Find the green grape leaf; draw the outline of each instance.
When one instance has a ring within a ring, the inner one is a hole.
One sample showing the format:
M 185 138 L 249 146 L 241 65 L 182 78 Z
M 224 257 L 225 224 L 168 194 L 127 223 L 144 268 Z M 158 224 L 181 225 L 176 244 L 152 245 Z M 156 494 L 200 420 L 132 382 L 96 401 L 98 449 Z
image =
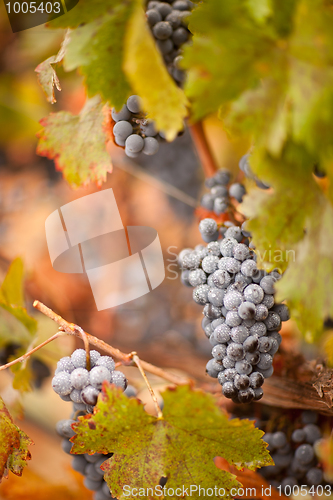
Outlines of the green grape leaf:
M 2 478 L 8 476 L 8 470 L 12 471 L 15 475 L 21 476 L 23 469 L 27 464 L 27 462 L 31 457 L 28 447 L 33 444 L 32 440 L 21 430 L 16 426 L 1 397 L 0 398 L 0 433 L 1 437 L 0 444 L 0 483 Z
M 128 399 L 118 388 L 105 384 L 93 414 L 79 417 L 79 423 L 72 426 L 77 434 L 72 438 L 73 444 L 72 453 L 113 453 L 112 457 L 103 464 L 104 476 L 114 496 L 118 498 L 135 498 L 135 494 L 128 494 L 127 488 L 147 489 L 152 488 L 149 498 L 154 499 L 161 496 L 157 486 L 161 477 L 167 477 L 168 488 L 177 488 L 182 484 L 188 492 L 191 485 L 200 485 L 207 489 L 216 486 L 224 490 L 223 498 L 231 498 L 230 490 L 241 486 L 233 474 L 215 467 L 214 458 L 220 456 L 239 469 L 245 467 L 253 470 L 257 467 L 273 464 L 265 445 L 261 439 L 263 432 L 258 429 L 248 420 L 229 419 L 216 405 L 212 396 L 185 386 L 166 390 L 162 395 L 164 401 L 163 418 L 158 419 L 146 413 L 142 404 L 136 399 Z M 183 498 L 183 493 L 177 494 L 171 498 Z
M 39 133 L 39 139 L 37 153 L 55 160 L 57 169 L 62 171 L 68 183 L 75 187 L 88 184 L 90 182 L 95 182 L 99 185 L 106 180 L 107 173 L 111 171 L 111 162 L 110 157 L 106 150 L 105 144 L 108 139 L 108 129 L 110 122 L 110 115 L 109 108 L 101 103 L 98 96 L 87 101 L 79 115 L 75 115 L 64 111 L 51 114 L 40 122 L 44 128 Z
M 22 259 L 18 258 L 13 261 L 1 286 L 0 291 L 0 306 L 11 314 L 24 325 L 31 335 L 35 334 L 37 330 L 37 321 L 27 313 L 25 306 L 24 308 L 23 287 L 23 264 Z
M 272 14 L 272 1 L 270 0 L 247 0 L 246 4 L 249 11 L 252 16 L 258 23 L 262 23 L 266 18 Z
M 167 140 L 173 140 L 176 136 L 178 132 L 182 130 L 184 126 L 183 122 L 187 114 L 187 100 L 184 93 L 175 83 L 169 74 L 159 51 L 151 34 L 140 2 L 139 1 L 137 7 L 130 21 L 126 35 L 125 46 L 125 51 L 124 68 L 135 94 L 139 95 L 143 101 L 143 108 L 148 114 L 148 116 L 156 122 L 157 129 L 164 131 Z
M 286 299 L 293 315 L 306 339 L 310 342 L 314 341 L 322 330 L 323 318 L 333 317 L 333 256 L 332 252 L 333 244 L 333 206 L 323 197 L 316 206 L 311 217 L 306 226 L 306 233 L 304 237 L 295 248 L 295 261 L 290 264 L 282 280 L 277 284 L 278 300 Z
M 283 271 L 286 269 L 288 262 L 294 259 L 294 245 L 301 241 L 304 235 L 304 228 L 307 220 L 312 214 L 313 208 L 321 198 L 322 194 L 312 175 L 313 159 L 300 147 L 292 143 L 288 143 L 283 150 L 281 158 L 274 158 L 263 149 L 257 148 L 250 158 L 251 168 L 260 179 L 272 187 L 269 191 L 254 189 L 245 197 L 241 207 L 242 211 L 248 219 L 247 227 L 252 233 L 258 259 L 258 265 L 269 263 Z
M 66 72 L 78 68 L 85 78 L 85 83 L 89 98 L 99 94 L 104 102 L 108 102 L 119 109 L 123 106 L 131 92 L 127 78 L 123 70 L 124 46 L 124 39 L 128 23 L 133 11 L 135 0 L 99 0 L 92 2 L 88 0 L 80 0 L 79 8 L 74 8 L 64 16 L 49 23 L 50 28 L 72 28 L 69 34 L 69 41 L 65 52 L 63 65 Z
M 60 82 L 53 65 L 61 62 L 66 52 L 66 47 L 70 39 L 69 36 L 69 31 L 68 31 L 63 41 L 60 49 L 57 55 L 49 57 L 48 59 L 38 65 L 35 70 L 39 84 L 40 84 L 47 97 L 47 101 L 53 104 L 56 102 L 55 91 L 54 93 L 55 87 L 58 91 L 62 91 L 61 90 Z

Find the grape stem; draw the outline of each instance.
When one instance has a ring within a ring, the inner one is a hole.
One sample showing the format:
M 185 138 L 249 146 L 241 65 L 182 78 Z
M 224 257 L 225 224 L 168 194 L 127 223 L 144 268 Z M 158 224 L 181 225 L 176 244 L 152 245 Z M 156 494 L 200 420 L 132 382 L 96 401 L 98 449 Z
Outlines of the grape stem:
M 157 401 L 157 399 L 153 389 L 150 383 L 149 382 L 144 370 L 143 370 L 141 361 L 136 352 L 131 352 L 131 356 L 134 362 L 138 368 L 147 386 L 150 393 L 156 410 L 157 416 L 158 419 L 162 419 L 163 415 L 160 407 Z
M 0 366 L 0 371 L 4 370 L 15 364 L 19 362 L 25 361 L 28 358 L 35 352 L 49 343 L 58 338 L 68 333 L 63 331 L 58 331 L 57 333 L 45 341 L 34 348 L 28 351 L 23 355 L 16 359 L 4 365 Z
M 193 141 L 194 141 L 197 151 L 199 157 L 204 171 L 205 177 L 212 177 L 218 170 L 217 164 L 207 140 L 204 129 L 202 121 L 200 121 L 188 127 L 189 128 Z
M 120 361 L 125 365 L 130 365 L 139 367 L 133 358 L 133 353 L 126 354 L 88 333 L 83 331 L 79 326 L 68 322 L 59 315 L 42 303 L 36 300 L 33 305 L 36 309 L 54 321 L 59 325 L 60 329 L 55 335 L 22 356 L 0 367 L 0 371 L 5 369 L 12 365 L 22 361 L 48 343 L 65 334 L 73 335 L 80 338 L 91 345 L 105 352 L 112 357 Z M 185 376 L 179 376 L 168 372 L 162 369 L 142 360 L 138 360 L 142 369 L 176 385 L 193 384 L 193 381 L 189 378 Z

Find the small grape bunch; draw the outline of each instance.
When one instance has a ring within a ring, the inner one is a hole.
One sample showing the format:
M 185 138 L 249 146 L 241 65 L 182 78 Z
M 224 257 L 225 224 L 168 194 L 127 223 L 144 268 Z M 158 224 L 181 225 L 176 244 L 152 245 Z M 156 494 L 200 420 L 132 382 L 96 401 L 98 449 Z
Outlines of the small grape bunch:
M 157 46 L 161 53 L 170 75 L 180 87 L 185 80 L 185 73 L 180 67 L 180 63 L 182 59 L 182 48 L 191 38 L 191 34 L 187 27 L 189 16 L 195 4 L 189 0 L 176 0 L 173 2 L 165 2 L 158 0 L 152 0 L 147 3 L 146 17 L 156 42 Z
M 212 359 L 207 363 L 206 370 L 211 377 L 217 378 L 222 387 L 223 395 L 236 403 L 245 403 L 261 399 L 263 395 L 262 385 L 265 379 L 273 374 L 273 358 L 278 349 L 282 339 L 279 333 L 281 322 L 290 319 L 287 305 L 275 303 L 274 295 L 275 291 L 274 283 L 282 277 L 277 270 L 268 273 L 257 268 L 256 255 L 250 247 L 250 234 L 245 228 L 232 225 L 218 229 L 216 221 L 212 219 L 203 219 L 198 226 L 205 240 L 210 242 L 206 245 L 198 245 L 193 249 L 183 249 L 178 258 L 182 271 L 181 279 L 184 284 L 193 288 L 193 300 L 203 307 L 202 327 L 212 346 Z
M 101 356 L 100 353 L 94 350 L 90 351 L 90 359 L 91 367 L 89 372 L 86 368 L 86 351 L 83 349 L 76 349 L 71 356 L 64 357 L 58 362 L 56 371 L 52 381 L 52 386 L 55 392 L 65 401 L 72 401 L 75 405 L 74 409 L 91 412 L 97 401 L 98 396 L 102 389 L 102 385 L 105 380 L 125 390 L 127 386 L 127 380 L 125 376 L 122 372 L 115 370 L 115 362 L 110 356 Z
M 294 422 L 294 429 L 292 433 L 288 432 L 278 431 L 266 433 L 263 438 L 268 444 L 268 450 L 271 452 L 275 465 L 262 468 L 258 472 L 283 493 L 290 497 L 294 487 L 301 485 L 307 485 L 309 488 L 327 484 L 322 470 L 319 463 L 317 453 L 317 445 L 323 437 L 320 428 L 317 424 L 318 418 L 318 414 L 313 411 L 303 411 L 301 415 L 301 424 Z
M 113 121 L 116 122 L 113 128 L 114 140 L 117 145 L 125 148 L 125 152 L 128 157 L 133 158 L 137 157 L 141 152 L 147 155 L 152 155 L 156 154 L 159 148 L 159 141 L 164 139 L 163 135 L 159 134 L 153 121 L 147 118 L 147 116 L 143 111 L 140 97 L 136 95 L 132 95 L 128 99 L 126 103 L 118 113 L 113 107 L 111 113 Z
M 111 500 L 113 499 L 108 486 L 103 477 L 105 472 L 101 469 L 101 465 L 109 458 L 112 457 L 112 453 L 107 454 L 95 453 L 93 455 L 85 454 L 77 454 L 73 456 L 72 463 L 72 468 L 84 476 L 84 486 L 89 490 L 94 492 L 93 497 L 94 500 Z M 70 440 L 75 434 L 72 425 L 78 421 L 78 417 L 86 413 L 83 411 L 77 411 L 75 403 L 74 406 L 74 411 L 72 414 L 70 419 L 64 419 L 57 422 L 56 427 L 57 433 L 63 438 L 62 443 L 62 448 L 65 453 L 70 454 L 73 445 Z M 136 396 L 136 389 L 132 386 L 127 386 L 124 392 L 126 396 L 131 397 Z
M 220 215 L 227 212 L 230 206 L 231 206 L 232 198 L 236 199 L 239 203 L 243 201 L 243 197 L 246 193 L 245 187 L 242 184 L 238 183 L 229 184 L 231 179 L 231 173 L 227 170 L 219 170 L 214 176 L 206 179 L 205 185 L 210 190 L 201 197 L 201 206 L 207 210 L 212 211 L 217 215 Z

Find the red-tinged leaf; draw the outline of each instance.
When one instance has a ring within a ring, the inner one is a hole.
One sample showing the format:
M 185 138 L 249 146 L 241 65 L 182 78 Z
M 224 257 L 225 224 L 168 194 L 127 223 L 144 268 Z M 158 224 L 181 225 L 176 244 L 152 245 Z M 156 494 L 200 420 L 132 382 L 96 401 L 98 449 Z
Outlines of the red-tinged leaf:
M 101 465 L 113 496 L 120 498 L 135 498 L 135 494 L 127 495 L 128 488 L 136 488 L 144 498 L 157 499 L 161 494 L 157 487 L 162 476 L 167 477 L 167 487 L 176 490 L 181 484 L 189 492 L 191 485 L 200 485 L 206 489 L 216 487 L 223 490 L 225 500 L 232 497 L 231 489 L 241 487 L 234 474 L 218 469 L 214 463 L 215 456 L 222 456 L 239 470 L 246 466 L 251 469 L 272 463 L 264 442 L 260 439 L 263 433 L 248 420 L 228 419 L 215 404 L 212 396 L 185 386 L 167 390 L 161 395 L 164 401 L 163 418 L 158 419 L 146 413 L 142 404 L 136 399 L 129 399 L 118 389 L 106 383 L 94 411 L 94 415 L 79 417 L 80 422 L 73 425 L 76 434 L 73 438 L 72 453 L 113 453 L 113 456 Z M 182 494 L 177 493 L 169 498 L 181 498 Z M 142 495 L 149 487 L 151 494 Z
M 8 470 L 21 477 L 23 469 L 27 464 L 26 463 L 31 457 L 28 446 L 34 444 L 29 437 L 14 424 L 13 420 L 6 407 L 1 397 L 0 398 L 0 434 L 1 438 L 0 443 L 0 482 L 3 477 L 8 477 Z
M 65 111 L 51 114 L 40 122 L 44 127 L 38 135 L 39 139 L 37 153 L 55 160 L 57 169 L 63 172 L 65 178 L 72 186 L 76 187 L 94 182 L 100 185 L 105 182 L 107 173 L 111 171 L 111 162 L 110 157 L 106 150 L 105 144 L 109 137 L 110 117 L 109 108 L 101 103 L 99 96 L 87 101 L 79 115 L 74 115 Z

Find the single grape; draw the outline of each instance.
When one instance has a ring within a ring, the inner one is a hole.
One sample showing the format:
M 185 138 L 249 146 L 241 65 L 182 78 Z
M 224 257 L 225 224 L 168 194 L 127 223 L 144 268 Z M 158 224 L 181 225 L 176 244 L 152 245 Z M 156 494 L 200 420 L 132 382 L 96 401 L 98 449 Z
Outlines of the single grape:
M 259 338 L 259 344 L 258 349 L 260 352 L 261 353 L 265 353 L 269 352 L 272 347 L 272 345 L 273 339 L 272 339 L 268 337 L 264 336 Z
M 71 357 L 67 356 L 62 358 L 58 361 L 57 366 L 56 373 L 58 373 L 64 371 L 70 373 L 76 368 L 72 362 Z
M 144 154 L 148 155 L 152 155 L 156 154 L 159 148 L 159 144 L 157 140 L 153 137 L 145 137 L 144 140 L 144 145 L 142 151 Z
M 242 202 L 243 197 L 246 193 L 246 191 L 243 185 L 238 183 L 233 183 L 229 188 L 229 195 L 234 198 L 239 202 Z
M 200 257 L 196 254 L 197 253 L 193 251 L 184 255 L 182 259 L 182 268 L 186 269 L 193 270 L 198 268 L 200 264 Z
M 256 335 L 259 337 L 261 337 L 265 335 L 267 331 L 266 325 L 262 322 L 255 322 L 255 324 L 254 325 L 250 327 L 250 334 L 252 335 Z
M 114 125 L 113 130 L 114 135 L 119 137 L 119 138 L 123 140 L 127 139 L 128 136 L 132 134 L 133 130 L 133 128 L 131 124 L 127 121 L 122 120 L 120 121 L 119 121 Z
M 223 360 L 223 359 L 226 355 L 226 346 L 222 344 L 219 344 L 212 348 L 212 355 L 215 359 L 219 360 Z
M 274 305 L 275 301 L 274 302 L 274 297 L 273 295 L 265 294 L 263 299 L 261 303 L 267 307 L 267 309 L 271 309 Z
M 227 357 L 224 357 L 222 362 L 224 367 L 224 368 L 228 369 L 230 368 L 234 368 L 235 366 L 235 360 L 230 358 L 231 357 L 225 356 Z
M 258 372 L 254 372 L 249 375 L 249 380 L 250 386 L 254 389 L 256 389 L 262 386 L 264 382 L 264 378 L 262 374 Z
M 241 243 L 236 243 L 238 244 L 234 246 L 233 251 L 233 255 L 237 260 L 242 261 L 246 260 L 249 256 L 249 249 L 245 244 Z
M 323 474 L 322 470 L 318 468 L 312 467 L 306 474 L 306 478 L 308 482 L 309 485 L 312 485 L 317 486 L 321 484 L 323 480 Z
M 140 97 L 136 95 L 132 95 L 127 99 L 127 103 L 126 104 L 129 111 L 135 114 L 140 112 L 142 107 L 141 99 Z
M 262 304 L 257 304 L 256 307 L 256 311 L 254 319 L 259 322 L 264 321 L 267 317 L 269 312 L 266 306 Z
M 221 253 L 223 256 L 224 257 L 233 257 L 233 250 L 236 245 L 238 245 L 238 243 L 236 239 L 234 238 L 226 238 L 221 241 L 220 248 Z
M 250 379 L 249 378 L 246 374 L 242 374 L 236 373 L 235 377 L 234 378 L 234 386 L 239 390 L 244 390 L 248 388 L 250 383 Z
M 155 122 L 147 119 L 148 120 L 146 120 L 140 124 L 140 129 L 142 133 L 145 137 L 153 137 L 158 134 L 157 133 Z
M 222 324 L 215 328 L 214 332 L 213 333 L 214 337 L 217 341 L 221 343 L 225 343 L 229 341 L 230 339 L 230 334 L 231 330 L 230 327 L 225 324 Z
M 86 466 L 87 466 L 87 463 L 84 456 L 82 455 L 75 455 L 72 461 L 72 468 L 76 471 L 84 475 Z
M 71 383 L 74 388 L 80 390 L 82 389 L 89 384 L 89 371 L 84 368 L 79 367 L 74 370 L 71 374 Z M 73 401 L 76 402 L 82 402 L 80 401 Z
M 295 459 L 302 465 L 306 465 L 313 461 L 314 455 L 313 447 L 309 444 L 304 444 L 299 446 L 295 452 Z
M 244 276 L 248 277 L 252 277 L 257 271 L 257 265 L 255 261 L 248 259 L 249 260 L 244 260 L 241 265 L 241 272 Z
M 273 433 L 272 440 L 273 444 L 275 448 L 283 448 L 287 443 L 287 438 L 285 433 L 280 431 Z
M 163 55 L 169 54 L 173 49 L 174 47 L 173 43 L 171 39 L 168 39 L 164 40 L 156 40 L 156 43 L 160 51 Z M 161 132 L 158 134 L 162 137 L 163 137 L 162 132 Z
M 225 306 L 227 310 L 234 310 L 238 309 L 238 308 L 243 301 L 243 297 L 242 294 L 236 291 L 230 291 L 225 294 L 224 299 L 224 306 Z
M 213 255 L 219 257 L 220 255 L 220 247 L 218 242 L 217 241 L 213 241 L 213 242 L 208 243 L 207 248 L 206 246 L 207 255 Z
M 290 318 L 289 310 L 287 306 L 284 304 L 275 304 L 273 308 L 273 311 L 277 313 L 280 317 L 281 321 L 288 321 Z
M 215 200 L 214 196 L 210 193 L 205 193 L 202 197 L 200 203 L 202 207 L 210 211 L 212 211 L 214 208 L 214 204 Z
M 248 388 L 244 390 L 240 390 L 238 394 L 238 399 L 240 403 L 247 403 L 251 402 L 254 398 L 255 397 L 255 393 L 253 389 L 249 387 L 250 388 Z
M 233 342 L 228 345 L 226 353 L 227 353 L 228 358 L 229 358 L 234 361 L 238 361 L 243 359 L 245 355 L 244 350 L 242 345 Z
M 83 403 L 83 401 L 81 395 L 81 390 L 77 389 L 74 389 L 71 391 L 70 398 L 73 403 Z
M 216 214 L 219 215 L 226 212 L 228 208 L 228 204 L 226 199 L 221 197 L 216 197 L 214 200 L 213 209 Z
M 211 288 L 209 291 L 208 295 L 208 299 L 210 303 L 217 307 L 221 307 L 223 304 L 224 294 L 225 294 L 224 290 L 222 290 L 218 288 Z
M 226 316 L 225 321 L 228 326 L 233 327 L 239 326 L 242 322 L 242 320 L 239 315 L 237 311 L 228 311 Z
M 210 289 L 211 288 L 207 285 L 200 285 L 193 289 L 193 298 L 196 303 L 202 305 L 204 305 L 209 302 L 208 297 L 208 293 Z
M 257 336 L 258 335 L 251 335 L 247 337 L 248 338 L 244 341 L 243 346 L 245 352 L 251 353 L 255 352 L 258 348 L 259 344 L 259 340 Z
M 207 274 L 211 274 L 215 272 L 213 271 L 216 271 L 218 267 L 219 258 L 217 256 L 213 255 L 209 255 L 203 259 L 202 264 L 202 268 Z
M 228 287 L 231 281 L 231 277 L 227 271 L 225 270 L 217 269 L 212 275 L 212 280 L 215 286 L 215 287 L 223 289 Z M 222 260 L 220 259 L 219 263 Z
M 81 392 L 81 398 L 85 404 L 94 406 L 96 405 L 99 392 L 96 388 L 91 385 L 87 385 Z
M 60 372 L 53 377 L 52 382 L 52 387 L 55 392 L 61 396 L 65 396 L 70 394 L 73 388 L 71 382 L 71 375 L 67 372 Z
M 242 375 L 244 375 L 242 374 L 249 375 L 252 371 L 252 365 L 247 361 L 243 359 L 244 360 L 238 361 L 236 362 L 235 366 L 236 372 Z
M 307 443 L 314 444 L 317 440 L 322 438 L 322 434 L 320 429 L 317 425 L 313 424 L 307 424 L 303 429 L 303 430 L 305 434 L 305 439 Z
M 167 17 L 172 11 L 172 8 L 168 3 L 164 2 L 158 2 L 158 3 L 157 7 L 156 7 L 161 14 L 163 19 Z
M 233 382 L 229 381 L 227 382 L 225 382 L 222 386 L 222 392 L 224 396 L 230 399 L 236 395 L 237 391 L 235 387 L 234 386 Z
M 99 489 L 101 486 L 101 479 L 95 480 L 90 479 L 89 477 L 85 477 L 83 483 L 86 488 L 91 491 L 95 491 Z
M 111 114 L 114 121 L 117 122 L 124 120 L 125 121 L 129 120 L 131 117 L 131 113 L 125 104 L 118 113 L 115 109 L 115 108 L 112 109 Z
M 262 300 L 264 297 L 264 292 L 262 288 L 258 285 L 256 284 L 250 284 L 245 288 L 244 293 L 245 300 L 251 302 L 255 304 L 259 304 Z
M 111 377 L 111 383 L 119 387 L 124 391 L 126 389 L 127 385 L 127 380 L 124 374 L 121 372 L 117 370 L 114 370 Z
M 130 134 L 132 135 L 128 136 L 125 142 L 125 146 L 127 151 L 134 154 L 138 153 L 143 149 L 144 145 L 144 139 L 140 136 L 136 134 Z
M 291 436 L 291 440 L 296 443 L 300 443 L 304 441 L 305 441 L 305 433 L 303 429 L 298 429 L 294 430 Z
M 216 367 L 214 363 L 214 359 L 212 359 L 208 361 L 206 365 L 206 372 L 209 376 L 213 378 L 217 378 L 220 371 L 216 370 Z
M 173 29 L 177 29 L 180 26 L 181 22 L 179 15 L 179 11 L 178 13 L 177 10 L 173 10 L 171 13 L 166 16 L 165 20 L 170 24 Z
M 266 353 L 262 353 L 260 356 L 260 360 L 257 366 L 261 369 L 264 370 L 266 370 L 270 368 L 272 364 L 273 359 L 272 356 Z
M 189 283 L 194 287 L 198 286 L 202 284 L 205 284 L 207 279 L 205 272 L 201 269 L 196 269 L 194 270 L 189 272 L 188 279 Z
M 252 366 L 257 365 L 260 359 L 260 355 L 259 351 L 252 352 L 254 353 L 247 352 L 245 356 L 246 361 L 248 361 Z
M 221 315 L 221 308 L 220 308 L 209 303 L 205 305 L 204 308 L 203 312 L 205 316 L 211 320 L 213 320 L 219 318 Z
M 264 322 L 266 326 L 268 331 L 278 330 L 279 329 L 281 325 L 281 321 L 280 317 L 277 313 L 273 311 L 269 311 L 266 319 L 264 319 Z
M 242 324 L 241 326 L 237 326 L 232 328 L 231 331 L 230 336 L 232 340 L 236 343 L 241 344 L 248 338 L 249 334 L 249 330 L 245 327 Z
M 77 349 L 72 353 L 71 358 L 71 360 L 75 368 L 80 368 L 78 367 L 85 368 L 86 368 L 86 351 L 83 349 Z
M 253 319 L 255 315 L 256 309 L 254 304 L 248 301 L 245 301 L 239 306 L 238 310 L 238 314 L 240 317 L 241 318 L 245 320 L 248 319 Z
M 149 26 L 152 27 L 158 22 L 162 21 L 162 17 L 160 13 L 155 9 L 150 9 L 146 11 L 146 15 Z
M 109 383 L 111 380 L 111 374 L 109 370 L 104 366 L 95 366 L 90 372 L 89 376 L 91 385 L 98 389 L 102 389 L 102 384 L 106 379 Z
M 71 425 L 76 422 L 74 421 L 76 420 L 68 419 L 65 419 L 58 421 L 56 425 L 56 430 L 59 435 L 64 438 L 68 438 L 68 439 L 72 437 L 76 434 L 72 428 Z
M 276 279 L 274 277 L 270 276 L 265 276 L 261 279 L 260 284 L 261 288 L 263 289 L 266 294 L 274 294 L 275 292 L 274 284 L 276 281 Z

